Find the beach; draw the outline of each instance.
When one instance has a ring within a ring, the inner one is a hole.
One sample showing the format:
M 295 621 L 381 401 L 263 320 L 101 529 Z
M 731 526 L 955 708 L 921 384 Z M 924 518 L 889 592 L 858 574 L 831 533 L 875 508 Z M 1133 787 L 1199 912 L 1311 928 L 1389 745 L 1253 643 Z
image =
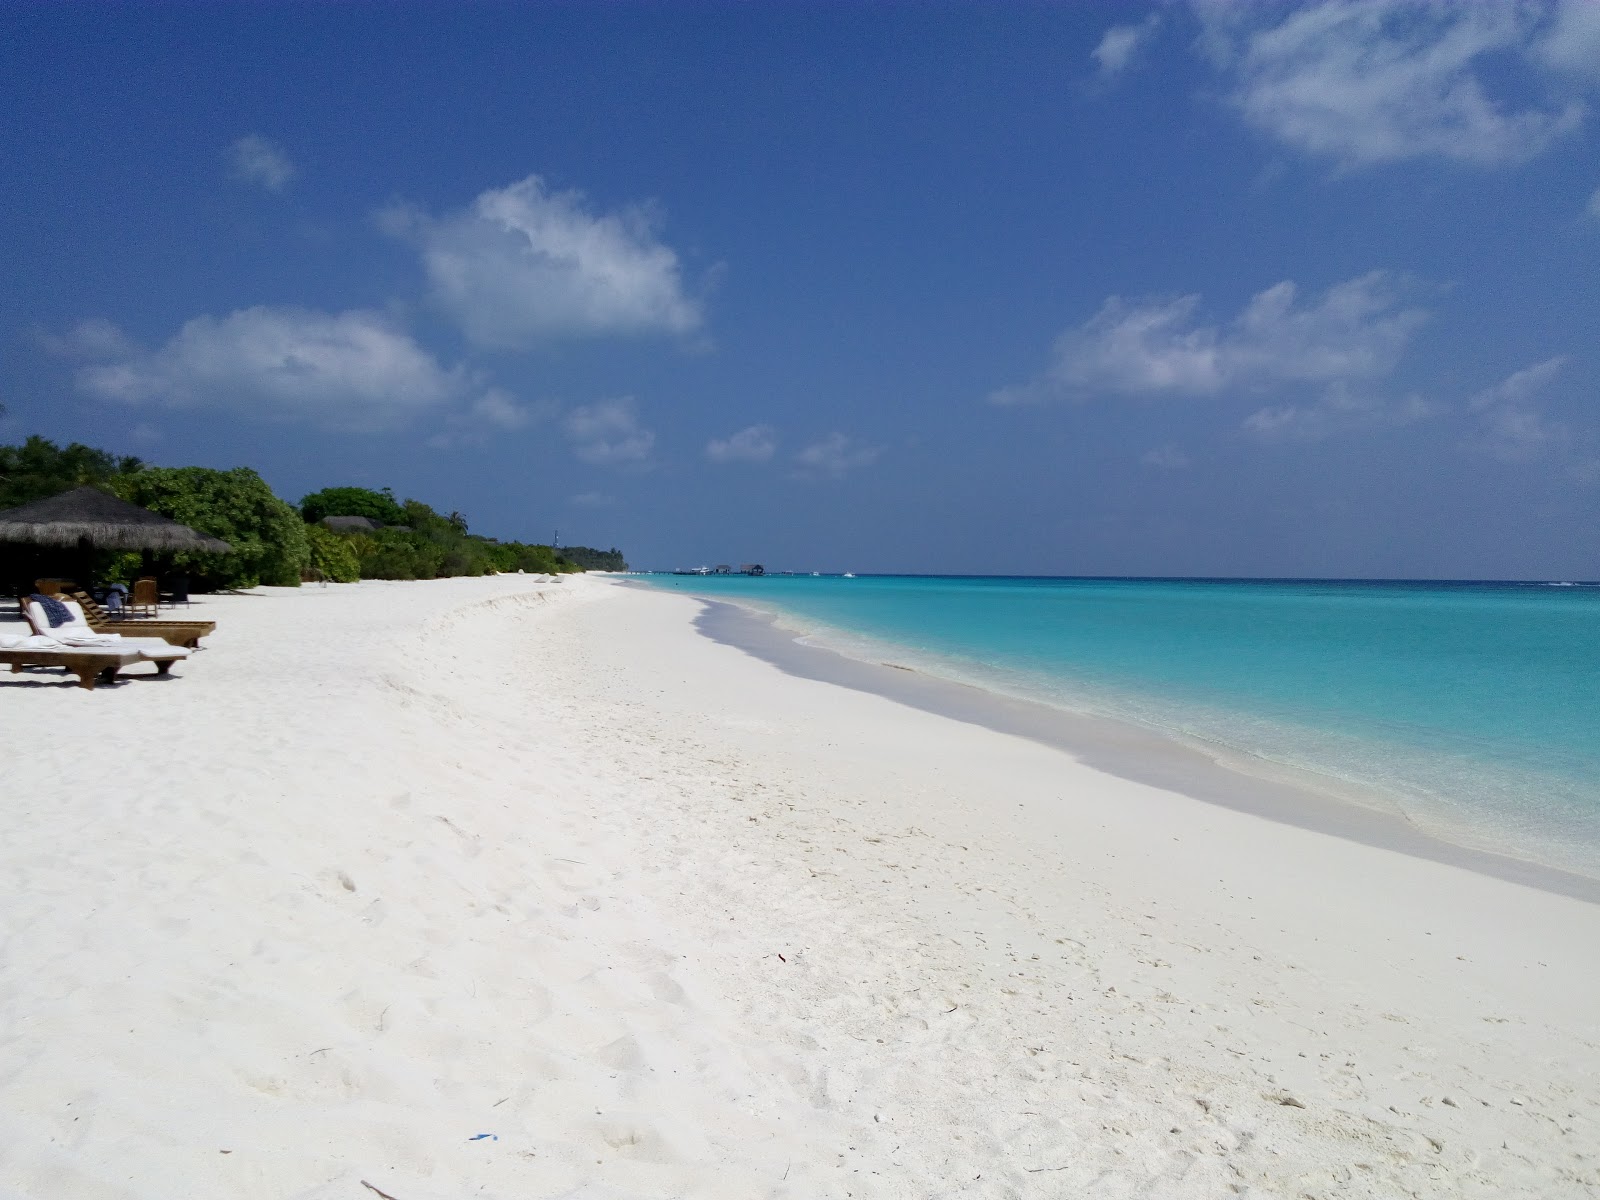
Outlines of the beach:
M 555 1197 L 1565 1197 L 1600 1195 L 1599 906 L 1580 897 L 1313 827 L 1109 773 L 1064 748 L 788 670 L 699 632 L 703 603 L 595 576 L 501 577 L 277 589 L 202 598 L 193 611 L 220 629 L 166 681 L 135 668 L 119 687 L 86 692 L 45 673 L 0 676 L 6 764 L 0 1000 L 0 1197 Z

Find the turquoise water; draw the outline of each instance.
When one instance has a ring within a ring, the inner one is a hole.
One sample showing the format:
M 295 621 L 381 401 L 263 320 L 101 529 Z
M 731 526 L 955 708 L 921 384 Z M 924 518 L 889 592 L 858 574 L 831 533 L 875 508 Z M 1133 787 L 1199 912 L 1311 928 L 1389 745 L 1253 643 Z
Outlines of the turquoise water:
M 1346 798 L 1396 812 L 1439 838 L 1600 876 L 1600 587 L 1554 584 L 1056 579 L 976 577 L 650 577 L 650 583 L 774 612 L 798 634 L 856 657 L 895 662 L 1066 708 L 1131 721 L 1206 746 L 1224 760 L 1269 774 L 1284 767 Z

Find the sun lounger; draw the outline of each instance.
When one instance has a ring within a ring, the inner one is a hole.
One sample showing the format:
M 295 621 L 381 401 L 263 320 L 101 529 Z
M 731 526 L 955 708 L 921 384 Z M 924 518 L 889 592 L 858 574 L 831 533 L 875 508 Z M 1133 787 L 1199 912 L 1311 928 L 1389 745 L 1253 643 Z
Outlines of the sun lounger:
M 99 647 L 72 647 L 50 638 L 36 636 L 0 638 L 0 663 L 10 664 L 12 673 L 19 673 L 26 667 L 61 667 L 78 677 L 80 687 L 90 691 L 100 682 L 112 682 L 122 668 L 141 662 L 153 662 L 159 675 L 167 675 L 173 661 L 188 654 L 187 649 L 168 647 L 173 653 L 162 653 L 153 658 L 149 648 L 126 645 Z
M 187 657 L 191 652 L 189 648 L 173 644 L 160 637 L 125 637 L 119 634 L 96 631 L 86 621 L 82 608 L 74 601 L 62 600 L 70 618 L 64 623 L 52 627 L 44 608 L 33 598 L 22 602 L 23 614 L 37 637 L 60 644 L 64 649 L 89 652 L 103 651 L 110 652 L 123 651 L 139 654 L 147 660 L 170 660 Z
M 113 620 L 105 610 L 86 593 L 80 590 L 72 592 L 70 597 L 81 609 L 88 625 L 98 633 L 119 633 L 160 638 L 174 645 L 197 649 L 201 638 L 209 635 L 216 630 L 216 621 Z

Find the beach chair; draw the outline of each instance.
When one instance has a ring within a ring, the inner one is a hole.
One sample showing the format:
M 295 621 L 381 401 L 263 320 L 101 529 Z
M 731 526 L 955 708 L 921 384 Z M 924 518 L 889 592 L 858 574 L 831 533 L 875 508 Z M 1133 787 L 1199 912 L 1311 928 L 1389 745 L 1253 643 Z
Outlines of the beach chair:
M 54 643 L 56 651 L 72 653 L 130 653 L 139 658 L 169 666 L 172 661 L 190 656 L 191 648 L 173 644 L 160 637 L 125 637 L 120 634 L 96 631 L 88 623 L 80 606 L 72 600 L 59 601 L 67 612 L 67 620 L 52 626 L 44 606 L 34 597 L 23 601 L 22 611 L 37 641 L 21 649 L 51 650 L 45 643 Z
M 63 579 L 50 578 L 36 580 L 35 587 L 37 593 L 54 598 L 76 587 L 72 581 Z
M 97 633 L 119 633 L 126 629 L 135 630 L 140 637 L 158 637 L 174 645 L 198 650 L 200 639 L 213 633 L 217 627 L 215 621 L 184 621 L 142 620 L 135 623 L 120 622 L 114 619 L 87 593 L 80 590 L 71 593 L 69 598 L 79 606 L 88 625 Z
M 158 675 L 164 676 L 169 673 L 173 658 L 152 659 L 138 649 L 87 649 L 58 646 L 54 649 L 40 646 L 13 647 L 0 644 L 0 663 L 10 664 L 12 673 L 19 673 L 27 667 L 60 667 L 77 676 L 80 687 L 92 691 L 99 682 L 112 682 L 123 667 L 142 662 L 153 662 Z
M 152 616 L 157 615 L 159 608 L 159 593 L 157 581 L 154 577 L 144 577 L 135 581 L 128 605 L 130 611 L 136 613 L 143 611 Z

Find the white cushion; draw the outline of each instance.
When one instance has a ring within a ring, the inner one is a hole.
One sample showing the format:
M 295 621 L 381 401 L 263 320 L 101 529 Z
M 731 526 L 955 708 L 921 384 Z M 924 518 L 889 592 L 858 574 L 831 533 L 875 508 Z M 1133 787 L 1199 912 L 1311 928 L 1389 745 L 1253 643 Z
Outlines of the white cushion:
M 46 636 L 53 637 L 66 633 L 92 634 L 96 632 L 89 626 L 82 609 L 76 602 L 65 600 L 61 602 L 67 607 L 71 619 L 62 625 L 51 627 L 43 606 L 34 601 L 28 601 L 28 612 L 37 631 Z
M 123 639 L 119 648 L 125 651 L 137 649 L 143 658 L 152 660 L 179 659 L 188 657 L 191 653 L 190 648 L 172 645 L 158 639 Z M 130 643 L 144 643 L 146 642 L 159 643 L 155 645 L 130 645 Z

